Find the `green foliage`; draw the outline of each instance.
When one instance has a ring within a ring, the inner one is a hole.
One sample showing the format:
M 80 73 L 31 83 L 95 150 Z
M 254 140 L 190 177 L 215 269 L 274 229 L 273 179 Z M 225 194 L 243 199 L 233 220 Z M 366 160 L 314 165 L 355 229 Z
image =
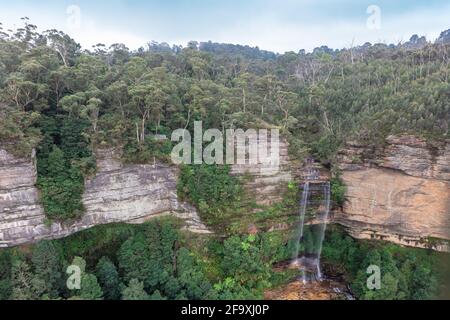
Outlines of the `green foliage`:
M 148 225 L 145 231 L 139 232 L 124 242 L 118 253 L 118 259 L 120 268 L 123 272 L 125 281 L 130 283 L 134 279 L 143 283 L 146 292 L 153 292 L 159 289 L 159 292 L 172 299 L 179 298 L 180 294 L 185 297 L 191 299 L 199 299 L 205 295 L 211 287 L 201 270 L 187 249 L 182 248 L 176 250 L 179 236 L 172 226 L 165 223 L 161 225 L 153 223 Z
M 324 163 L 331 162 L 342 143 L 350 138 L 368 145 L 381 144 L 388 134 L 413 133 L 432 139 L 442 139 L 448 135 L 449 66 L 446 62 L 447 44 L 428 44 L 418 47 L 375 44 L 350 49 L 334 50 L 322 47 L 311 52 L 287 53 L 281 55 L 245 46 L 213 43 L 191 43 L 185 48 L 153 43 L 145 50 L 131 52 L 122 44 L 113 45 L 108 50 L 98 47 L 91 51 L 81 51 L 79 45 L 65 33 L 55 30 L 39 33 L 34 25 L 27 22 L 18 30 L 7 31 L 0 41 L 0 101 L 2 108 L 0 115 L 0 142 L 8 144 L 14 142 L 18 153 L 30 154 L 31 148 L 36 146 L 45 129 L 34 121 L 41 116 L 68 116 L 71 123 L 66 128 L 86 123 L 84 133 L 94 144 L 109 145 L 129 145 L 129 151 L 137 151 L 136 156 L 126 151 L 126 159 L 130 162 L 145 161 L 159 151 L 147 146 L 146 135 L 151 132 L 156 134 L 180 128 L 191 129 L 193 120 L 202 120 L 208 128 L 258 127 L 262 124 L 277 126 L 289 137 L 293 154 L 300 158 L 310 150 Z M 55 143 L 63 150 L 64 141 Z
M 237 208 L 242 195 L 242 188 L 238 179 L 229 174 L 230 170 L 230 166 L 202 165 L 197 165 L 187 166 L 182 167 L 178 182 L 177 188 L 179 196 L 183 199 L 189 200 L 193 204 L 199 209 L 203 219 L 208 223 L 213 225 L 225 221 Z
M 124 288 L 122 292 L 122 300 L 137 300 L 141 301 L 146 300 L 150 300 L 150 296 L 148 295 L 144 289 L 144 283 L 136 279 L 132 279 L 127 287 Z
M 346 200 L 346 194 L 347 190 L 346 187 L 341 178 L 340 175 L 337 175 L 332 178 L 330 182 L 331 186 L 331 198 L 335 204 L 336 206 L 341 207 L 343 206 Z
M 262 299 L 264 290 L 284 280 L 291 279 L 288 277 L 284 277 L 279 274 L 272 272 L 272 266 L 275 262 L 279 262 L 290 258 L 292 255 L 287 247 L 284 234 L 275 232 L 273 233 L 264 233 L 256 235 L 242 236 L 232 236 L 220 243 L 215 241 L 210 242 L 209 248 L 218 264 L 220 271 L 219 281 L 214 284 L 214 290 L 211 294 L 211 298 L 220 299 L 238 300 L 241 299 Z
M 214 286 L 215 292 L 213 298 L 221 300 L 256 300 L 261 297 L 261 292 L 254 292 L 250 289 L 240 284 L 231 277 L 228 277 Z
M 104 294 L 104 298 L 107 300 L 116 300 L 120 299 L 121 289 L 122 285 L 119 274 L 115 266 L 108 257 L 102 257 L 97 264 L 96 269 L 96 275 L 101 286 Z
M 120 268 L 126 276 L 125 280 L 128 281 L 135 279 L 139 281 L 146 282 L 146 287 L 150 286 L 148 282 L 152 283 L 157 282 L 160 275 L 159 270 L 157 265 L 153 266 L 150 259 L 150 254 L 146 237 L 144 233 L 139 233 L 129 239 L 122 245 L 118 254 L 119 266 Z M 152 278 L 154 272 L 156 277 L 157 278 Z M 155 251 L 155 255 L 159 254 Z M 153 245 L 160 245 L 157 243 Z
M 439 293 L 438 298 L 448 300 L 450 299 L 450 254 L 443 254 L 438 256 L 437 263 L 436 271 L 439 281 Z M 421 280 L 418 278 L 417 283 Z
M 171 159 L 171 153 L 173 146 L 171 140 L 158 140 L 152 137 L 148 137 L 145 139 L 145 143 L 141 144 L 138 143 L 134 140 L 129 141 L 129 143 L 125 145 L 123 158 L 125 162 L 130 163 L 146 164 L 150 163 L 154 163 L 154 161 L 161 161 L 165 163 L 170 163 Z
M 170 141 L 158 141 L 147 134 L 169 133 L 178 128 L 192 129 L 194 120 L 202 120 L 206 128 L 228 128 L 279 127 L 290 142 L 290 153 L 300 160 L 310 152 L 325 164 L 332 164 L 340 147 L 348 140 L 354 140 L 365 146 L 382 146 L 387 135 L 409 133 L 438 141 L 448 137 L 450 80 L 447 57 L 448 45 L 427 45 L 413 50 L 404 46 L 371 45 L 334 51 L 324 47 L 307 54 L 303 52 L 280 55 L 243 46 L 191 42 L 186 48 L 153 43 L 145 50 L 131 52 L 121 44 L 82 52 L 79 45 L 66 34 L 53 30 L 40 34 L 33 25 L 26 23 L 24 27 L 0 38 L 0 146 L 20 156 L 29 156 L 33 148 L 37 148 L 38 185 L 44 209 L 49 219 L 62 221 L 79 218 L 84 210 L 81 200 L 84 189 L 84 179 L 95 172 L 95 158 L 92 153 L 95 147 L 124 146 L 124 161 L 130 163 L 153 163 L 154 159 L 167 162 L 172 146 Z M 269 268 L 273 262 L 289 258 L 292 246 L 283 235 L 235 236 L 215 244 L 210 252 L 196 251 L 182 244 L 182 238 L 172 225 L 150 224 L 145 226 L 114 226 L 98 227 L 58 241 L 40 244 L 26 257 L 0 253 L 0 298 L 31 299 L 69 297 L 61 287 L 60 267 L 78 256 L 86 258 L 84 264 L 86 289 L 71 298 L 116 299 L 120 296 L 145 299 L 258 298 L 273 279 Z M 345 274 L 359 297 L 367 299 L 394 298 L 430 298 L 436 289 L 435 273 L 428 255 L 388 245 L 382 248 L 359 242 L 338 233 L 330 233 L 324 247 L 324 258 L 338 271 Z M 214 226 L 231 225 L 240 231 L 247 226 L 242 214 L 250 212 L 250 206 L 244 207 L 244 192 L 238 180 L 230 175 L 228 166 L 183 166 L 178 186 L 178 195 L 198 207 L 203 220 Z M 254 215 L 258 221 L 279 220 L 295 210 L 298 189 L 290 184 L 288 200 L 277 207 L 267 208 Z M 365 265 L 373 260 L 387 269 L 383 276 L 384 289 L 376 293 L 364 288 Z M 337 175 L 330 183 L 335 204 L 342 206 L 345 200 L 345 187 Z M 307 228 L 305 252 L 315 252 L 317 240 Z
M 273 263 L 289 260 L 293 254 L 284 232 L 274 232 L 243 236 L 234 235 L 226 239 L 209 239 L 203 243 L 191 238 L 187 239 L 175 229 L 176 224 L 168 219 L 137 226 L 114 225 L 95 228 L 65 239 L 41 242 L 24 250 L 10 249 L 0 251 L 0 298 L 5 299 L 78 299 L 94 300 L 98 299 L 155 300 L 175 299 L 179 300 L 228 299 L 261 299 L 265 289 L 291 281 L 297 272 L 272 272 Z M 360 299 L 429 299 L 437 296 L 438 284 L 443 284 L 446 269 L 436 263 L 443 255 L 425 250 L 406 248 L 380 242 L 355 241 L 337 227 L 330 227 L 323 249 L 323 261 L 326 274 L 342 275 L 349 282 L 356 297 Z M 81 270 L 81 289 L 73 291 L 66 290 L 61 275 L 67 265 L 78 265 Z M 371 265 L 379 265 L 382 272 L 382 290 L 368 290 L 366 285 L 367 277 L 366 268 Z M 106 234 L 107 240 L 98 241 L 96 249 L 90 250 L 79 244 L 86 238 L 104 238 Z
M 18 258 L 13 261 L 12 265 L 11 274 L 11 282 L 12 290 L 10 298 L 12 300 L 35 300 L 39 299 L 44 292 L 45 288 L 45 282 L 37 277 L 34 276 L 28 263 L 20 258 Z
M 64 220 L 77 218 L 81 217 L 84 209 L 81 201 L 81 197 L 84 190 L 84 180 L 83 176 L 79 170 L 67 163 L 63 153 L 58 147 L 54 147 L 48 158 L 48 170 L 46 176 L 39 176 L 38 185 L 41 191 L 41 197 L 47 217 L 56 220 Z
M 73 258 L 71 265 L 78 266 L 81 272 L 84 273 L 85 273 L 86 269 L 86 264 L 87 266 L 86 260 L 79 256 L 77 256 Z
M 86 137 L 85 133 L 87 130 L 89 123 L 82 119 L 73 118 L 69 117 L 63 117 L 61 126 L 60 131 L 60 141 L 59 146 L 64 152 L 66 158 L 71 161 L 76 161 L 92 157 L 92 154 L 90 148 L 89 141 Z
M 256 238 L 257 237 L 252 235 L 244 238 L 233 236 L 226 240 L 223 245 L 223 260 L 221 266 L 226 277 L 232 276 L 239 284 L 247 286 L 251 288 L 259 288 L 261 289 L 269 286 L 269 280 L 271 273 L 271 264 L 264 255 L 260 246 L 260 240 Z
M 323 248 L 323 257 L 329 272 L 343 274 L 350 283 L 354 294 L 360 299 L 371 300 L 399 300 L 412 299 L 416 300 L 433 299 L 438 293 L 438 277 L 436 270 L 438 253 L 421 249 L 404 248 L 396 245 L 379 242 L 358 242 L 347 236 L 340 229 L 334 228 L 327 235 Z M 365 272 L 370 265 L 380 266 L 381 274 L 381 290 L 369 290 L 366 284 L 369 275 Z
M 280 55 L 246 47 L 211 43 L 191 44 L 185 48 L 169 48 L 163 44 L 154 43 L 145 50 L 131 52 L 121 44 L 113 45 L 107 50 L 98 46 L 91 52 L 81 51 L 79 45 L 66 34 L 53 30 L 41 34 L 28 22 L 19 30 L 8 32 L 0 41 L 0 137 L 2 147 L 28 156 L 37 145 L 39 186 L 44 207 L 50 219 L 61 220 L 78 218 L 83 210 L 80 201 L 86 177 L 95 173 L 95 161 L 91 151 L 97 147 L 124 146 L 124 160 L 129 163 L 152 163 L 154 159 L 168 161 L 171 141 L 159 141 L 149 134 L 168 134 L 179 127 L 191 130 L 195 120 L 202 120 L 206 128 L 259 128 L 278 127 L 289 141 L 291 154 L 299 160 L 311 152 L 325 164 L 333 164 L 337 152 L 345 141 L 354 140 L 365 146 L 381 146 L 388 134 L 411 133 L 432 140 L 442 140 L 448 136 L 449 106 L 449 65 L 445 59 L 448 45 L 429 44 L 419 48 L 406 48 L 402 46 L 366 45 L 352 51 L 321 48 L 307 54 L 303 52 Z M 236 204 L 241 192 L 232 177 L 226 177 L 226 167 L 185 167 L 179 190 L 181 194 L 198 206 L 205 219 L 226 221 L 237 208 L 230 209 L 223 203 Z M 62 155 L 64 170 L 49 170 Z M 336 188 L 337 202 L 342 203 L 342 188 Z M 56 160 L 55 145 L 62 153 Z
M 86 261 L 81 257 L 78 256 L 73 259 L 71 264 L 79 267 L 81 271 L 80 289 L 72 292 L 73 296 L 69 299 L 82 300 L 102 300 L 103 296 L 103 292 L 98 282 L 97 277 L 93 274 L 87 272 L 86 267 Z
M 19 157 L 30 157 L 33 148 L 37 145 L 41 138 L 40 131 L 33 126 L 41 115 L 37 112 L 27 113 L 22 111 L 14 110 L 10 110 L 5 107 L 0 105 L 0 144 L 9 152 Z
M 151 295 L 150 296 L 148 300 L 153 300 L 155 301 L 168 300 L 162 296 L 159 290 L 157 290 Z
M 95 171 L 95 162 L 89 149 L 89 145 L 83 133 L 86 129 L 87 125 L 83 120 L 73 119 L 68 117 L 54 116 L 48 116 L 41 119 L 40 126 L 44 136 L 39 146 L 37 155 L 38 181 L 37 185 L 41 192 L 41 198 L 47 217 L 52 220 L 61 221 L 78 218 L 83 214 L 84 210 L 81 200 L 84 189 L 84 177 L 91 174 Z
M 108 256 L 111 260 L 115 255 L 115 254 L 123 243 L 125 241 L 138 230 L 140 226 L 133 226 L 122 224 L 116 225 L 111 225 L 98 226 L 72 235 L 66 238 L 61 239 L 58 243 L 60 244 L 62 253 L 66 260 L 70 260 L 77 256 L 84 256 L 89 265 L 95 266 L 99 257 Z
M 183 234 L 176 230 L 176 222 L 164 219 L 137 226 L 119 225 L 103 226 L 84 231 L 65 239 L 41 242 L 28 248 L 25 254 L 16 254 L 14 250 L 0 251 L 0 271 L 5 277 L 5 289 L 0 291 L 3 298 L 32 299 L 102 299 L 156 300 L 175 299 L 179 300 L 226 299 L 261 299 L 264 289 L 271 286 L 272 281 L 280 281 L 280 276 L 275 279 L 271 268 L 273 263 L 286 258 L 284 238 L 281 233 L 270 233 L 253 236 L 234 236 L 223 241 L 216 239 L 205 239 L 206 243 L 201 244 L 195 239 L 187 240 Z M 61 274 L 67 265 L 78 265 L 81 271 L 81 290 L 67 291 L 61 283 Z M 96 248 L 89 248 L 91 243 L 85 239 L 91 239 Z M 17 260 L 16 268 L 12 265 Z
M 62 273 L 61 275 L 62 265 L 59 251 L 53 242 L 49 241 L 42 241 L 37 244 L 32 253 L 31 260 L 34 267 L 34 271 L 37 277 L 42 280 L 45 285 L 44 293 L 50 298 L 56 298 L 62 286 Z
M 82 275 L 81 280 L 81 289 L 79 290 L 78 297 L 84 300 L 102 300 L 103 296 L 103 293 L 95 275 L 87 273 L 86 273 Z
M 177 266 L 176 273 L 180 286 L 184 288 L 183 295 L 193 300 L 201 300 L 211 289 L 211 285 L 204 273 L 195 256 L 189 250 L 185 248 L 181 248 L 178 252 L 177 259 Z
M 317 159 L 326 164 L 330 163 L 334 158 L 342 142 L 333 134 L 329 133 L 319 138 L 318 140 L 311 143 L 311 148 L 313 153 Z
M 12 285 L 11 281 L 12 273 L 12 259 L 11 254 L 9 250 L 1 250 L 0 253 L 0 300 L 6 300 L 11 295 Z

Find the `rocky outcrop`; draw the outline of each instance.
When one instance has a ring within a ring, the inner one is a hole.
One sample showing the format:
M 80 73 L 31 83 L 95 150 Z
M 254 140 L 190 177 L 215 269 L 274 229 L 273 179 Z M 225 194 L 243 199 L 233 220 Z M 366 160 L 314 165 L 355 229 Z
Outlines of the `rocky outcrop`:
M 275 165 L 261 163 L 261 161 L 257 164 L 236 164 L 232 166 L 230 174 L 243 178 L 244 186 L 248 194 L 253 197 L 258 205 L 271 205 L 281 201 L 285 190 L 290 182 L 294 179 L 293 168 L 293 164 L 288 155 L 288 143 L 282 139 L 279 144 L 279 164 Z M 268 143 L 268 147 L 270 150 L 270 143 Z
M 355 143 L 349 143 L 345 149 L 340 152 L 339 160 L 340 166 L 343 171 L 342 179 L 347 186 L 347 201 L 342 211 L 335 213 L 334 221 L 345 226 L 352 235 L 357 238 L 382 239 L 405 245 L 420 247 L 433 247 L 437 250 L 444 251 L 449 251 L 447 243 L 438 239 L 450 240 L 450 145 L 448 141 L 433 145 L 429 145 L 424 140 L 411 136 L 392 136 L 387 139 L 387 146 L 376 150 L 368 148 Z
M 171 215 L 185 220 L 186 228 L 196 233 L 210 233 L 201 222 L 194 208 L 178 200 L 176 192 L 177 170 L 173 167 L 158 165 L 140 165 L 122 166 L 121 162 L 117 159 L 118 155 L 112 150 L 102 150 L 97 153 L 98 165 L 98 171 L 95 177 L 86 181 L 85 192 L 83 196 L 83 201 L 86 211 L 81 220 L 71 223 L 48 223 L 42 207 L 39 203 L 39 194 L 35 186 L 36 180 L 36 172 L 34 160 L 18 159 L 0 148 L 0 247 L 7 247 L 37 241 L 42 239 L 59 238 L 97 225 L 122 222 L 133 223 L 142 223 L 152 218 L 167 215 Z
M 379 166 L 399 170 L 411 176 L 450 181 L 450 143 L 442 144 L 435 146 L 429 146 L 424 140 L 416 138 L 412 136 L 404 136 L 398 137 L 392 136 L 387 138 L 388 145 L 385 150 Z
M 381 239 L 404 245 L 420 247 L 432 247 L 437 250 L 448 251 L 448 246 L 442 240 L 450 240 L 450 141 L 430 145 L 424 140 L 411 136 L 392 136 L 387 139 L 385 147 L 373 148 L 351 141 L 339 155 L 339 165 L 343 172 L 342 178 L 347 186 L 347 201 L 342 210 L 335 212 L 331 220 L 344 226 L 353 237 L 363 239 Z M 113 150 L 101 150 L 97 152 L 98 173 L 87 181 L 83 201 L 87 210 L 81 220 L 68 224 L 54 223 L 49 225 L 39 202 L 39 194 L 35 186 L 36 172 L 33 156 L 30 160 L 18 159 L 0 148 L 0 246 L 11 246 L 45 239 L 62 237 L 96 225 L 120 222 L 141 223 L 155 217 L 170 215 L 185 219 L 186 229 L 204 234 L 209 232 L 201 222 L 194 208 L 177 200 L 176 189 L 177 168 L 167 166 L 135 165 L 125 166 L 119 161 L 120 155 Z M 283 192 L 290 181 L 297 180 L 309 180 L 327 181 L 330 173 L 316 164 L 300 165 L 288 157 L 288 143 L 282 141 L 280 145 L 280 165 L 233 165 L 231 173 L 241 177 L 247 190 L 259 205 L 270 205 L 282 200 Z

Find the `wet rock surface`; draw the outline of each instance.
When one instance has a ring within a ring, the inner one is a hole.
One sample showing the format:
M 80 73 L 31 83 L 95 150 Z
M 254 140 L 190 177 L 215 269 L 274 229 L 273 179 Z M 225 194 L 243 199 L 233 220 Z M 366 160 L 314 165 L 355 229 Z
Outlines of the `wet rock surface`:
M 272 289 L 265 292 L 265 299 L 268 300 L 343 300 L 352 299 L 351 295 L 348 292 L 345 284 L 336 280 L 327 279 L 320 281 L 315 281 L 304 283 L 299 279 L 278 288 Z

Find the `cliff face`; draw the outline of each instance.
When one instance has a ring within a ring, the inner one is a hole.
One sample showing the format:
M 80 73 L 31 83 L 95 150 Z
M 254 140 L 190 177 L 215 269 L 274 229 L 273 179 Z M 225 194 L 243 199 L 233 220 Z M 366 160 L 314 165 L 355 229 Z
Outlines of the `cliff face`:
M 258 205 L 270 205 L 282 201 L 283 192 L 286 188 L 289 182 L 293 180 L 293 167 L 292 162 L 289 158 L 288 153 L 288 142 L 281 140 L 279 144 L 279 166 L 267 164 L 236 164 L 231 167 L 231 174 L 234 175 L 247 178 L 244 182 L 244 186 L 249 195 L 253 196 Z M 270 143 L 268 143 L 268 147 L 270 148 Z
M 425 247 L 433 245 L 435 250 L 448 251 L 448 246 L 431 238 L 450 240 L 450 142 L 430 146 L 423 140 L 410 136 L 388 137 L 386 147 L 371 149 L 355 143 L 350 143 L 340 152 L 339 161 L 343 179 L 347 187 L 347 201 L 342 210 L 335 212 L 332 221 L 345 226 L 353 237 L 363 239 L 382 239 L 408 246 Z M 113 150 L 104 150 L 97 153 L 98 172 L 95 177 L 87 181 L 83 201 L 87 210 L 81 220 L 70 224 L 55 223 L 48 225 L 35 187 L 36 175 L 34 160 L 17 159 L 0 147 L 0 246 L 6 247 L 46 239 L 63 237 L 95 225 L 119 222 L 140 223 L 152 218 L 169 214 L 185 220 L 186 228 L 194 232 L 203 233 L 209 232 L 201 222 L 194 208 L 178 201 L 176 194 L 177 171 L 174 167 L 141 165 L 123 166 Z M 232 165 L 232 174 L 247 177 L 245 187 L 255 198 L 258 204 L 267 205 L 280 201 L 286 184 L 295 179 L 309 179 L 312 173 L 321 181 L 329 178 L 325 169 L 315 166 L 313 172 L 295 164 L 288 156 L 288 144 L 284 142 L 280 146 L 280 167 L 257 165 Z
M 429 240 L 434 238 L 450 240 L 450 145 L 448 141 L 439 145 L 429 146 L 425 141 L 412 136 L 392 137 L 387 138 L 387 146 L 378 150 L 371 150 L 352 142 L 340 153 L 339 162 L 343 173 L 342 177 L 347 187 L 347 201 L 342 211 L 335 213 L 334 221 L 347 227 L 348 231 L 356 238 L 381 239 L 405 245 L 420 247 L 434 246 L 435 250 L 448 251 L 448 247 L 445 243 Z
M 95 177 L 87 181 L 83 201 L 86 211 L 81 220 L 68 224 L 55 223 L 48 225 L 43 209 L 39 202 L 38 191 L 35 186 L 36 178 L 36 172 L 34 160 L 17 159 L 4 150 L 0 149 L 0 247 L 7 247 L 35 241 L 42 239 L 59 238 L 97 225 L 120 222 L 135 223 L 140 223 L 152 218 L 169 214 L 184 219 L 188 230 L 199 233 L 205 233 L 209 232 L 201 222 L 194 208 L 178 201 L 176 191 L 177 172 L 175 168 L 163 166 L 134 165 L 123 167 L 112 150 L 103 150 L 98 153 L 98 171 Z

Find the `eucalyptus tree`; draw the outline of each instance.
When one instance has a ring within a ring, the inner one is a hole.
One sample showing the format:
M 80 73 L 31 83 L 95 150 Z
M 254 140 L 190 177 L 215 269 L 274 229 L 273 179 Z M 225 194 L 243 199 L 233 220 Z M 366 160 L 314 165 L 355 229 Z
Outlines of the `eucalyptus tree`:
M 73 65 L 76 59 L 80 54 L 81 46 L 77 43 L 68 35 L 59 30 L 51 29 L 53 30 L 48 30 L 44 32 L 44 36 L 46 37 L 51 48 L 52 48 L 56 51 L 65 67 L 69 67 Z

